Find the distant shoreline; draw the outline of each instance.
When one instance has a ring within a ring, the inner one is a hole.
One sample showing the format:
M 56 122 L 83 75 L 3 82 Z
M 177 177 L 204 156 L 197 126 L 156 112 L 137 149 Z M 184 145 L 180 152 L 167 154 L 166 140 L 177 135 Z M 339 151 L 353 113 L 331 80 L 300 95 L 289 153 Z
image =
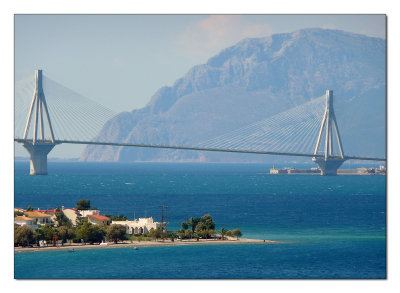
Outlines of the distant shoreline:
M 87 249 L 96 249 L 117 248 L 138 247 L 136 248 L 145 247 L 177 246 L 198 245 L 222 245 L 227 244 L 231 245 L 238 244 L 278 244 L 283 242 L 268 240 L 254 239 L 250 239 L 242 238 L 244 239 L 232 240 L 215 240 L 201 239 L 198 241 L 194 239 L 190 240 L 176 241 L 173 242 L 169 240 L 161 241 L 147 241 L 122 242 L 117 244 L 111 243 L 106 244 L 108 245 L 101 245 L 97 244 L 93 245 L 87 244 L 88 245 L 76 244 L 67 244 L 63 246 L 59 246 L 37 247 L 14 247 L 14 253 L 25 252 L 52 251 L 65 251 Z

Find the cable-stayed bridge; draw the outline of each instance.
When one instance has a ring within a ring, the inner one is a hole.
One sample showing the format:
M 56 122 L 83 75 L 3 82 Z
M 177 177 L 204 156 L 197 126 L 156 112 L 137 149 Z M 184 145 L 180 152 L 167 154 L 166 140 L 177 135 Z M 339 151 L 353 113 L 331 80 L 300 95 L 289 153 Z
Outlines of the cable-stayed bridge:
M 90 100 L 75 94 L 61 85 L 43 76 L 41 69 L 35 71 L 35 82 L 29 82 L 15 93 L 26 99 L 16 99 L 15 104 L 16 117 L 21 117 L 22 112 L 27 114 L 27 122 L 15 121 L 15 142 L 21 143 L 30 154 L 31 160 L 30 175 L 42 175 L 47 174 L 47 155 L 57 144 L 76 144 L 169 149 L 216 152 L 245 153 L 271 155 L 310 157 L 320 167 L 322 175 L 335 175 L 338 169 L 344 161 L 353 159 L 360 160 L 385 161 L 385 158 L 354 156 L 345 156 L 333 106 L 333 91 L 327 90 L 325 95 L 311 101 L 252 124 L 223 134 L 217 137 L 191 145 L 164 145 L 155 143 L 106 141 L 100 137 L 96 136 L 103 126 L 116 113 Z M 26 98 L 29 92 L 33 95 L 33 99 L 28 104 Z

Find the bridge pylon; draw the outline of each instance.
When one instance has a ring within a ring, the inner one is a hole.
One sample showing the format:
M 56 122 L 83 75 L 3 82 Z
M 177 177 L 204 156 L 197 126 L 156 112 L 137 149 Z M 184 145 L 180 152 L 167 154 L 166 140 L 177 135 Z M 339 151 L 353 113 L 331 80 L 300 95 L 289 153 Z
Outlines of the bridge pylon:
M 319 133 L 317 141 L 314 152 L 314 156 L 318 154 L 321 143 L 323 130 L 325 130 L 325 138 L 324 153 L 324 157 L 313 157 L 313 161 L 318 165 L 321 170 L 321 175 L 337 175 L 337 171 L 338 169 L 346 159 L 344 158 L 344 154 L 341 140 L 336 120 L 333 104 L 333 90 L 326 90 L 326 106 Z M 337 143 L 340 155 L 333 155 L 333 131 L 335 132 L 336 136 Z
M 56 145 L 52 126 L 42 85 L 42 70 L 35 70 L 35 88 L 28 116 L 23 139 L 24 141 L 22 144 L 25 149 L 30 153 L 30 175 L 47 175 L 47 155 L 54 147 Z M 34 117 L 34 126 L 32 139 L 28 138 L 28 135 L 31 122 L 33 115 Z M 50 139 L 45 139 L 45 129 L 44 118 L 46 119 L 48 127 L 48 131 L 50 135 Z M 38 131 L 40 127 L 40 135 L 38 138 Z

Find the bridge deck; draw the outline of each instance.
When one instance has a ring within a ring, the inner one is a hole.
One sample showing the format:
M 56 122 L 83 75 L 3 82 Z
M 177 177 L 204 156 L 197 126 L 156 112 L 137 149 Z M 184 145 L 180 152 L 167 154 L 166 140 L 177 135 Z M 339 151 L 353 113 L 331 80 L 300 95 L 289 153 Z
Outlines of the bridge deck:
M 134 147 L 155 148 L 170 149 L 185 150 L 204 151 L 219 152 L 242 153 L 254 154 L 275 155 L 289 156 L 312 157 L 325 157 L 321 154 L 290 153 L 284 152 L 253 151 L 253 150 L 224 149 L 222 148 L 203 148 L 199 147 L 179 146 L 162 145 L 140 144 L 110 142 L 77 141 L 71 140 L 54 140 L 54 142 L 50 140 L 46 140 L 42 141 L 36 141 L 36 143 L 72 144 L 100 145 L 109 146 L 119 146 Z M 351 156 L 344 156 L 343 159 L 346 160 L 354 159 L 355 160 L 363 160 L 382 161 L 386 161 L 386 159 L 382 158 L 363 157 Z M 14 141 L 20 143 L 32 143 L 32 139 L 23 139 L 15 138 Z M 330 156 L 333 158 L 342 159 L 340 156 Z

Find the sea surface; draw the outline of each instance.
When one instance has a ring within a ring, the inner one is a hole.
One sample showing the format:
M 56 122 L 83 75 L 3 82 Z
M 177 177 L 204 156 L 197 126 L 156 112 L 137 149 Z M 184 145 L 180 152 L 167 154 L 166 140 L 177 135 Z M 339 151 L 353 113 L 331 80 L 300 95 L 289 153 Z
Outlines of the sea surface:
M 386 279 L 386 176 L 364 176 L 354 175 L 327 177 L 315 175 L 268 175 L 271 165 L 263 164 L 160 163 L 140 163 L 128 164 L 106 163 L 72 163 L 50 162 L 48 168 L 49 176 L 29 176 L 29 162 L 15 162 L 15 207 L 25 208 L 29 205 L 42 209 L 58 207 L 74 207 L 78 200 L 87 199 L 104 214 L 124 214 L 130 218 L 152 216 L 159 222 L 161 216 L 160 205 L 168 205 L 168 230 L 175 230 L 188 218 L 211 214 L 219 229 L 223 227 L 230 229 L 239 228 L 245 238 L 265 239 L 284 241 L 280 244 L 258 244 L 169 247 L 147 247 L 134 250 L 130 248 L 81 250 L 74 253 L 55 251 L 16 253 L 14 272 L 16 279 L 77 279 L 108 278 L 129 279 L 352 279 Z

